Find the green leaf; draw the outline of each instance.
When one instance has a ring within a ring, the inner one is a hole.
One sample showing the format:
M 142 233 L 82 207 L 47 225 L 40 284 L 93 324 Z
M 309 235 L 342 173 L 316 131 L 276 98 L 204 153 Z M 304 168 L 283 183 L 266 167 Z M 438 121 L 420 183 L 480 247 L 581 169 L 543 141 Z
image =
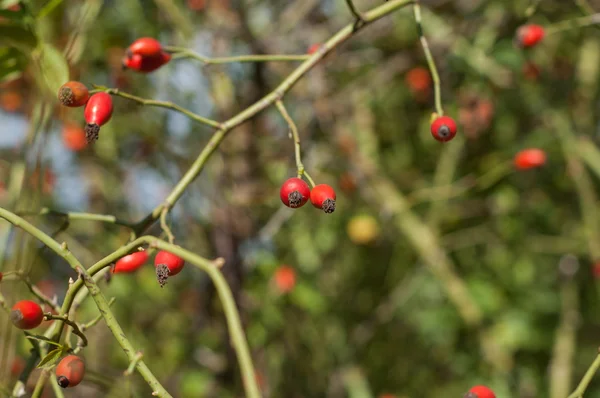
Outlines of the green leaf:
M 53 341 L 47 337 L 46 337 L 42 335 L 31 335 L 27 333 L 26 334 L 28 339 L 36 340 L 44 342 L 61 348 L 63 347 L 62 345 Z
M 53 46 L 44 42 L 39 48 L 39 52 L 33 57 L 37 62 L 39 74 L 43 83 L 51 93 L 56 93 L 60 87 L 69 80 L 69 68 L 66 60 L 61 52 Z
M 46 367 L 51 366 L 58 361 L 63 354 L 63 348 L 61 347 L 53 350 L 49 352 L 48 353 L 40 362 L 37 366 L 37 368 Z
M 0 48 L 0 82 L 14 79 L 20 76 L 23 72 L 27 64 L 27 59 L 24 54 L 13 48 L 3 47 L 5 48 Z
M 37 39 L 33 32 L 25 27 L 16 25 L 10 25 L 0 24 L 0 45 L 7 45 L 18 49 L 26 53 L 30 52 L 37 46 Z

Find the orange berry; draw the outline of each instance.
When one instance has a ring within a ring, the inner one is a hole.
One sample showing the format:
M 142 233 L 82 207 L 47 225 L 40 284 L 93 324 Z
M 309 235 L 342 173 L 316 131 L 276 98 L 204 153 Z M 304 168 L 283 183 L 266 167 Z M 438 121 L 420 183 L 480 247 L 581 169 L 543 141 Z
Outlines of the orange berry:
M 83 379 L 85 372 L 85 364 L 82 359 L 75 355 L 68 355 L 61 360 L 57 366 L 55 372 L 58 384 L 61 388 L 73 387 L 77 386 Z
M 58 92 L 58 98 L 61 104 L 68 107 L 80 107 L 86 104 L 89 98 L 89 91 L 87 87 L 82 83 L 77 81 L 69 81 L 61 86 Z
M 296 275 L 295 270 L 291 267 L 286 265 L 282 265 L 275 272 L 274 277 L 274 281 L 277 288 L 281 293 L 287 293 L 291 291 L 294 287 L 296 283 Z
M 42 309 L 38 303 L 28 300 L 23 300 L 16 303 L 11 309 L 10 318 L 14 325 L 18 328 L 24 330 L 32 329 L 38 327 L 42 323 L 44 316 Z
M 65 124 L 63 127 L 62 136 L 63 142 L 65 146 L 69 149 L 73 151 L 79 151 L 83 149 L 87 146 L 87 142 L 85 130 L 81 126 L 73 124 Z
M 517 169 L 524 170 L 543 166 L 546 161 L 546 154 L 543 150 L 535 148 L 531 148 L 520 151 L 516 154 L 514 158 L 514 164 Z

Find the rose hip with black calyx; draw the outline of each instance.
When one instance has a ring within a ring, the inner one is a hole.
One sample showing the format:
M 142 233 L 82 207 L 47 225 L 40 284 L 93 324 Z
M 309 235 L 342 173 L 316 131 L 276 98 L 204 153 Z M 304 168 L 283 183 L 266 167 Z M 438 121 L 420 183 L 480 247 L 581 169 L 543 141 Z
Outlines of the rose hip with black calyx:
M 86 104 L 89 98 L 89 91 L 87 87 L 82 83 L 77 81 L 69 81 L 61 86 L 58 92 L 58 98 L 62 105 L 69 107 L 80 107 Z
M 13 324 L 18 328 L 24 330 L 34 329 L 42 323 L 44 316 L 42 308 L 35 302 L 28 300 L 23 300 L 16 303 L 12 308 L 9 316 Z
M 336 206 L 336 196 L 335 192 L 332 187 L 326 184 L 320 184 L 315 186 L 312 190 L 310 194 L 311 203 L 312 203 L 314 207 L 321 209 L 326 213 L 334 213 Z
M 310 188 L 307 183 L 303 180 L 297 177 L 293 177 L 285 181 L 281 187 L 280 192 L 280 198 L 283 204 L 291 208 L 298 208 L 303 206 L 308 200 L 310 198 L 311 192 Z
M 496 398 L 496 396 L 492 390 L 485 386 L 481 385 L 479 385 L 472 387 L 464 396 L 464 398 Z
M 67 388 L 74 387 L 81 383 L 85 374 L 85 363 L 81 358 L 75 355 L 68 355 L 61 360 L 57 366 L 55 372 L 58 385 L 62 388 Z
M 122 64 L 124 69 L 129 69 L 134 70 L 138 72 L 147 73 L 154 71 L 170 61 L 172 57 L 170 53 L 162 52 L 159 56 L 153 57 L 146 57 L 136 54 L 130 57 L 127 56 L 123 58 Z
M 113 105 L 111 96 L 105 92 L 98 92 L 90 97 L 84 111 L 84 115 L 86 123 L 85 129 L 87 142 L 91 143 L 97 140 L 100 129 L 100 127 L 108 122 L 111 118 L 113 110 Z
M 155 261 L 156 273 L 158 281 L 161 287 L 162 287 L 166 284 L 168 277 L 176 275 L 181 272 L 185 264 L 184 260 L 180 257 L 176 255 L 169 252 L 163 250 L 156 254 Z
M 457 130 L 456 122 L 450 117 L 446 116 L 442 116 L 436 118 L 431 125 L 431 133 L 433 137 L 437 140 L 442 142 L 446 142 L 451 140 L 455 137 Z

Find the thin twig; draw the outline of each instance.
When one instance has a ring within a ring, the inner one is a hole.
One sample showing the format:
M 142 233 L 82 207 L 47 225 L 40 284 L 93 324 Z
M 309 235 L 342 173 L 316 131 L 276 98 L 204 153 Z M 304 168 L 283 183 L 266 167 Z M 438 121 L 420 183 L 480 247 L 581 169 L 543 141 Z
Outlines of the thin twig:
M 350 11 L 355 18 L 356 20 L 356 24 L 364 24 L 365 22 L 363 17 L 356 7 L 353 2 L 353 0 L 346 0 L 346 2 Z
M 547 35 L 549 35 L 561 32 L 572 29 L 576 29 L 588 26 L 600 24 L 600 13 L 594 14 L 572 19 L 570 19 L 563 21 L 547 26 L 545 30 Z
M 169 243 L 173 243 L 175 238 L 171 230 L 168 225 L 167 220 L 167 216 L 169 211 L 169 207 L 165 206 L 162 211 L 161 213 L 160 220 L 160 225 L 162 229 L 166 235 L 169 242 Z
M 130 376 L 133 372 L 134 371 L 137 364 L 143 357 L 143 356 L 142 352 L 138 352 L 130 363 L 127 369 L 123 372 L 124 376 Z
M 273 54 L 257 55 L 248 55 L 225 57 L 207 57 L 185 48 L 180 47 L 166 46 L 164 50 L 173 54 L 173 58 L 176 59 L 190 58 L 195 59 L 207 65 L 212 64 L 237 63 L 256 62 L 295 62 L 304 61 L 311 57 L 308 55 L 303 54 L 297 55 L 277 55 Z
M 291 132 L 292 137 L 294 142 L 297 171 L 298 178 L 301 178 L 303 176 L 305 169 L 301 159 L 301 151 L 300 140 L 298 130 L 293 120 L 290 116 L 281 100 L 277 100 L 275 104 L 277 108 L 281 115 L 287 123 Z
M 423 31 L 420 5 L 418 0 L 413 3 L 413 8 L 415 20 L 419 37 L 433 81 L 434 87 L 435 106 L 436 112 L 440 117 L 444 114 L 442 105 L 441 96 L 440 80 L 437 68 L 435 62 L 431 53 L 429 45 Z
M 62 322 L 68 325 L 72 328 L 73 333 L 78 336 L 81 340 L 81 345 L 84 347 L 88 345 L 88 341 L 85 335 L 74 321 L 68 319 L 67 315 L 60 316 L 54 315 L 50 313 L 45 313 L 44 316 L 45 320 L 57 320 Z
M 16 213 L 22 217 L 33 216 L 44 216 L 46 215 L 63 217 L 69 221 L 76 220 L 96 221 L 105 223 L 109 223 L 126 227 L 131 228 L 134 226 L 130 223 L 120 219 L 112 215 L 99 214 L 80 212 L 63 212 L 44 207 L 38 212 L 32 212 Z

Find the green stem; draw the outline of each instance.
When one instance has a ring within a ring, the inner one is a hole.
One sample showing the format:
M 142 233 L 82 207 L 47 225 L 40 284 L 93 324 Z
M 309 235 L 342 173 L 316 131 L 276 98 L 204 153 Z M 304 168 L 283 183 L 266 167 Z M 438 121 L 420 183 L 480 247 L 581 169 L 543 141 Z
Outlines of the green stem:
M 225 57 L 219 57 L 213 58 L 204 56 L 185 48 L 179 47 L 168 46 L 164 47 L 165 51 L 172 53 L 174 59 L 190 58 L 195 59 L 207 65 L 210 64 L 214 64 L 255 62 L 277 62 L 304 61 L 308 59 L 311 55 L 276 55 L 272 54 L 258 55 L 248 55 Z
M 429 45 L 423 31 L 420 5 L 418 0 L 413 3 L 414 16 L 420 41 L 425 55 L 428 66 L 431 73 L 434 86 L 435 107 L 437 115 L 441 116 L 444 114 L 442 105 L 441 96 L 440 80 L 437 68 L 435 62 L 431 53 Z
M 221 124 L 220 128 L 216 131 L 194 162 L 166 199 L 164 203 L 158 206 L 145 218 L 137 224 L 134 230 L 138 236 L 158 219 L 165 205 L 172 207 L 178 200 L 187 188 L 203 170 L 207 161 L 227 135 L 229 131 L 248 120 L 272 105 L 281 98 L 309 71 L 317 64 L 331 51 L 346 41 L 365 26 L 374 22 L 396 10 L 412 3 L 415 0 L 392 0 L 363 14 L 363 23 L 360 27 L 353 24 L 346 25 L 325 43 L 321 46 L 319 51 L 311 55 L 300 65 L 278 86 L 270 93 L 230 119 Z
M 595 13 L 597 14 L 588 15 L 581 17 L 567 20 L 556 23 L 549 26 L 545 29 L 547 35 L 549 35 L 561 32 L 572 29 L 575 29 L 598 24 L 600 23 L 600 13 Z
M 298 130 L 293 120 L 290 116 L 281 100 L 276 100 L 276 106 L 282 116 L 287 123 L 291 132 L 294 142 L 295 151 L 295 155 L 297 170 L 298 177 L 301 178 L 304 173 L 305 168 L 301 160 L 301 153 L 300 140 Z
M 194 121 L 216 128 L 220 128 L 221 124 L 218 122 L 198 115 L 178 105 L 171 102 L 147 99 L 123 92 L 115 88 L 109 88 L 102 86 L 94 85 L 97 91 L 103 91 L 109 94 L 130 100 L 146 106 L 151 106 L 174 110 L 184 114 Z
M 356 19 L 356 21 L 364 22 L 363 16 L 362 15 L 358 10 L 355 5 L 354 6 L 353 0 L 346 0 L 347 5 L 349 9 L 352 14 Z
M 576 389 L 566 398 L 582 398 L 586 390 L 593 378 L 595 374 L 600 368 L 600 354 L 598 354 L 586 372 Z
M 57 316 L 47 312 L 44 316 L 45 320 L 57 320 L 62 322 L 68 325 L 72 328 L 73 333 L 78 336 L 81 340 L 81 346 L 85 347 L 89 344 L 87 338 L 76 323 L 68 318 L 66 315 L 62 316 Z

